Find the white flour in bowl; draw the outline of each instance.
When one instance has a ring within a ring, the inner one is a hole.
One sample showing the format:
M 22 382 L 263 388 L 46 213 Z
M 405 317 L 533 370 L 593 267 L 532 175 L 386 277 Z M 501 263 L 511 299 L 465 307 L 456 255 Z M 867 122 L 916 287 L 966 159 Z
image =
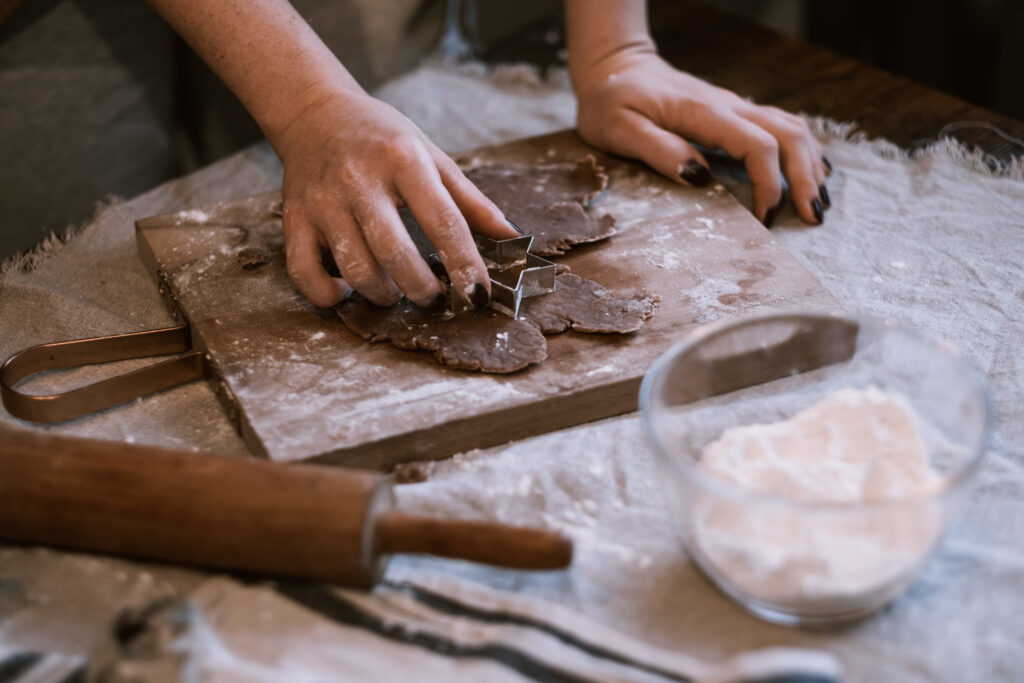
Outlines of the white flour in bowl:
M 941 536 L 941 498 L 927 498 L 942 486 L 942 478 L 932 467 L 912 409 L 902 398 L 875 388 L 860 390 L 846 388 L 836 391 L 786 421 L 733 427 L 705 447 L 698 468 L 706 474 L 744 489 L 803 503 L 842 503 L 815 507 L 761 502 L 707 492 L 694 497 L 691 520 L 693 550 L 706 568 L 750 596 L 775 603 L 843 609 L 843 604 L 887 589 L 909 575 Z

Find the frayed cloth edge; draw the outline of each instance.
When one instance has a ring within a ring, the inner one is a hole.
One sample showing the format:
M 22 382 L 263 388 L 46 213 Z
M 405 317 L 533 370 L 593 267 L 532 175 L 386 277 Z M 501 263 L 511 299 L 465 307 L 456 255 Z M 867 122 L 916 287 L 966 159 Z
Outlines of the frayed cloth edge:
M 950 161 L 974 171 L 993 177 L 1024 181 L 1024 155 L 1014 156 L 1007 160 L 999 159 L 977 147 L 971 147 L 952 137 L 943 137 L 916 149 L 908 150 L 884 138 L 871 138 L 854 123 L 850 122 L 843 123 L 822 117 L 805 116 L 811 131 L 821 140 L 838 140 L 866 147 L 880 157 L 908 162 L 915 162 L 930 158 Z
M 80 223 L 69 226 L 59 233 L 52 231 L 38 243 L 27 250 L 10 255 L 0 263 L 0 276 L 13 272 L 30 272 L 62 249 L 66 245 L 85 231 L 90 226 L 96 222 L 104 211 L 124 200 L 120 197 L 111 195 L 97 201 L 92 216 Z

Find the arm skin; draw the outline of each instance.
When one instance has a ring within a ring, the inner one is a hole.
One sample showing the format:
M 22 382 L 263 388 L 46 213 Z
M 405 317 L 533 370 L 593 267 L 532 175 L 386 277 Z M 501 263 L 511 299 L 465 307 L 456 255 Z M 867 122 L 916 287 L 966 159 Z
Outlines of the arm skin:
M 468 227 L 500 240 L 520 235 L 506 221 L 500 210 L 467 180 L 451 159 L 433 145 L 417 127 L 393 108 L 367 95 L 286 0 L 149 0 L 152 5 L 231 88 L 258 123 L 283 163 L 285 251 L 289 274 L 299 291 L 317 306 L 328 307 L 338 303 L 354 289 L 378 305 L 393 305 L 403 293 L 418 305 L 435 305 L 444 300 L 444 286 L 421 258 L 399 218 L 397 208 L 407 204 L 437 249 L 457 292 L 474 306 L 486 305 L 491 284 Z M 329 248 L 344 279 L 330 277 L 321 264 L 321 251 Z
M 570 74 L 578 100 L 577 128 L 586 142 L 623 156 L 640 159 L 673 181 L 697 185 L 707 184 L 711 178 L 705 158 L 687 141 L 722 150 L 744 163 L 753 185 L 754 214 L 769 226 L 783 199 L 781 174 L 785 173 L 797 212 L 806 223 L 820 224 L 830 203 L 824 180 L 831 170 L 818 143 L 802 119 L 773 107 L 755 105 L 729 92 L 673 68 L 660 58 L 648 31 L 645 0 L 566 0 L 566 8 Z

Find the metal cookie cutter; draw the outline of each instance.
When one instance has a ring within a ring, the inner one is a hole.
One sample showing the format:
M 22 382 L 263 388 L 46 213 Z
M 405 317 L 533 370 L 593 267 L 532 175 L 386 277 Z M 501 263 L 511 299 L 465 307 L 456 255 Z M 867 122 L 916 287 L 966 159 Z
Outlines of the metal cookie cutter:
M 491 282 L 491 307 L 513 318 L 517 316 L 522 299 L 553 292 L 556 288 L 556 264 L 530 253 L 534 237 L 529 235 L 505 240 L 494 240 L 481 235 L 474 235 L 474 240 L 488 270 Z M 471 307 L 453 292 L 449 283 L 449 300 L 452 312 L 458 312 Z M 433 252 L 430 256 L 431 267 L 447 281 L 447 276 L 437 254 Z
M 206 376 L 209 371 L 203 353 L 194 349 L 189 324 L 167 328 L 117 335 L 43 344 L 27 348 L 10 357 L 0 369 L 0 391 L 4 406 L 10 414 L 28 421 L 51 423 L 64 421 L 107 408 L 126 401 Z M 123 360 L 172 354 L 184 354 L 163 362 L 59 394 L 33 395 L 17 391 L 14 387 L 24 378 L 42 371 Z

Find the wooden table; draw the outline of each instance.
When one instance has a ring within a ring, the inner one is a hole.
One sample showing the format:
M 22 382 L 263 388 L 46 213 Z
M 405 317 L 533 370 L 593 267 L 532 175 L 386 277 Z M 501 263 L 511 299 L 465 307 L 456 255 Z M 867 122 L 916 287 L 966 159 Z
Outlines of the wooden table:
M 675 66 L 764 104 L 770 104 L 791 111 L 824 116 L 840 121 L 855 121 L 869 136 L 886 138 L 906 148 L 917 148 L 935 140 L 945 126 L 959 121 L 986 122 L 1019 139 L 1024 139 L 1024 122 L 994 112 L 790 36 L 786 36 L 693 0 L 651 1 L 650 20 L 653 34 L 663 56 Z M 488 62 L 527 61 L 543 67 L 564 63 L 557 52 L 564 44 L 564 30 L 559 16 L 555 16 L 506 41 L 492 46 L 483 56 Z M 956 129 L 949 134 L 1004 161 L 1024 150 L 982 127 Z

